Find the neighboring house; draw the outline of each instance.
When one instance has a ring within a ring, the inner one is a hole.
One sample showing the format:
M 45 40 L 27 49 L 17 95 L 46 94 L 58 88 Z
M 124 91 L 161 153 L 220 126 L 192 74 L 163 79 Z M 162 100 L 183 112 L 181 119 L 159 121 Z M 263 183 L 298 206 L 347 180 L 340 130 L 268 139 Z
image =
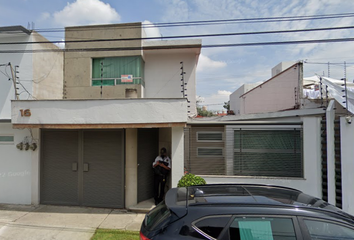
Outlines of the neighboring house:
M 67 41 L 64 58 L 64 100 L 16 100 L 12 102 L 12 124 L 15 129 L 27 128 L 32 130 L 33 134 L 39 136 L 38 148 L 41 156 L 33 156 L 31 185 L 33 198 L 32 203 L 128 208 L 153 197 L 153 178 L 152 163 L 162 147 L 166 147 L 172 161 L 172 168 L 168 186 L 175 186 L 184 173 L 183 164 L 183 133 L 189 116 L 196 116 L 195 77 L 197 64 L 201 48 L 201 40 L 151 41 L 143 41 L 144 34 L 141 23 L 70 27 L 66 28 L 65 35 Z M 20 117 L 20 109 L 30 109 L 31 117 Z
M 63 53 L 55 51 L 59 49 L 42 36 L 34 31 L 31 31 L 21 26 L 11 26 L 7 27 L 0 27 L 0 112 L 0 193 L 0 203 L 30 204 L 35 197 L 36 192 L 32 187 L 32 180 L 35 176 L 32 167 L 36 164 L 39 152 L 34 146 L 39 143 L 38 135 L 29 129 L 23 128 L 17 129 L 13 129 L 11 122 L 12 115 L 11 108 L 11 100 L 46 99 L 61 99 L 63 95 Z M 41 49 L 53 49 L 53 52 L 32 52 Z M 15 145 L 22 145 L 23 151 L 19 150 Z M 24 115 L 29 113 L 23 107 L 22 113 Z M 34 44 L 34 42 L 42 42 L 39 44 Z
M 261 82 L 257 83 L 250 83 L 244 84 L 230 95 L 230 110 L 233 111 L 234 114 L 241 114 L 241 108 L 244 109 L 244 107 L 241 107 L 241 101 L 240 96 L 244 94 L 250 90 L 261 84 Z
M 296 188 L 322 198 L 342 208 L 353 215 L 354 209 L 349 202 L 354 196 L 351 184 L 354 180 L 352 172 L 354 168 L 353 159 L 354 126 L 351 122 L 352 113 L 342 109 L 340 96 L 337 100 L 317 93 L 320 99 L 312 99 L 305 95 L 302 74 L 303 63 L 297 63 L 287 68 L 270 79 L 241 95 L 246 114 L 241 114 L 219 118 L 207 119 L 193 119 L 188 122 L 188 127 L 185 131 L 185 166 L 187 171 L 204 177 L 208 183 L 258 183 L 279 185 Z M 320 85 L 325 93 L 325 78 Z M 306 80 L 306 89 L 310 88 Z

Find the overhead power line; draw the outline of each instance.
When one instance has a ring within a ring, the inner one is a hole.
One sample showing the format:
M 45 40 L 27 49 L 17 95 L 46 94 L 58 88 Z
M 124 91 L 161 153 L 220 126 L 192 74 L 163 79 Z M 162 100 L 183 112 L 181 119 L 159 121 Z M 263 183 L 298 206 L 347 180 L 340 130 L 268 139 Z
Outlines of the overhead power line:
M 47 49 L 25 50 L 0 50 L 0 53 L 28 53 L 49 52 L 83 52 L 106 51 L 108 52 L 113 51 L 123 51 L 146 50 L 150 50 L 183 49 L 196 48 L 196 45 L 180 45 L 176 46 L 160 46 L 126 47 L 100 48 L 77 48 L 55 49 Z M 326 39 L 306 40 L 286 41 L 264 42 L 245 43 L 225 44 L 218 44 L 202 45 L 201 48 L 210 48 L 231 47 L 235 47 L 258 46 L 281 45 L 304 44 L 325 43 L 354 42 L 354 38 L 338 38 L 336 39 Z
M 150 40 L 173 39 L 193 38 L 216 37 L 236 36 L 247 35 L 253 35 L 276 34 L 290 33 L 305 32 L 329 31 L 337 30 L 354 29 L 354 26 L 344 26 L 340 27 L 316 28 L 304 29 L 282 30 L 263 31 L 253 32 L 224 33 L 212 34 L 185 35 L 173 36 L 157 37 L 135 38 L 105 39 L 101 39 L 79 40 L 71 40 L 53 41 L 49 42 L 47 41 L 25 42 L 0 42 L 0 45 L 17 45 L 38 44 L 48 44 L 53 43 L 57 44 L 72 43 L 78 43 L 101 42 L 110 42 L 123 41 Z
M 276 17 L 254 18 L 248 18 L 226 19 L 211 20 L 193 21 L 171 22 L 166 22 L 146 24 L 142 24 L 141 26 L 136 23 L 132 23 L 122 24 L 121 26 L 117 25 L 117 28 L 121 29 L 144 28 L 151 28 L 158 27 L 162 28 L 171 27 L 179 27 L 207 25 L 238 23 L 263 23 L 272 22 L 295 21 L 323 20 L 327 19 L 340 18 L 354 17 L 354 13 L 343 13 L 339 14 L 330 14 L 310 15 L 294 16 Z M 66 30 L 63 28 L 47 28 L 45 29 L 34 29 L 38 32 L 56 32 L 73 31 L 77 31 L 78 28 L 73 29 L 67 28 Z M 94 25 L 88 29 L 83 28 L 78 31 L 89 31 L 96 27 Z M 97 28 L 101 28 L 98 25 Z

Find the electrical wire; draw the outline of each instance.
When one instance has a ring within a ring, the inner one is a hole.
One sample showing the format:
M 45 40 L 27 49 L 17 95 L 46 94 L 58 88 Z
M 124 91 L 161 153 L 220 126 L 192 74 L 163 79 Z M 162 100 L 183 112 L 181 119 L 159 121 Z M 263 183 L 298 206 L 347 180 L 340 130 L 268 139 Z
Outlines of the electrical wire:
M 197 48 L 198 47 L 195 43 L 191 45 L 163 46 L 152 46 L 130 47 L 121 47 L 105 48 L 99 47 L 101 48 L 80 48 L 54 49 L 20 50 L 0 50 L 0 53 L 29 53 L 52 52 L 92 52 L 103 51 L 107 52 L 114 51 L 120 51 L 153 50 L 181 49 Z M 286 41 L 264 42 L 235 43 L 233 44 L 219 44 L 201 45 L 200 48 L 210 48 L 233 47 L 260 46 L 283 45 L 303 44 L 324 43 L 354 42 L 354 38 L 338 38 L 336 39 L 324 39 L 304 40 Z
M 210 20 L 194 21 L 172 22 L 168 22 L 145 24 L 129 23 L 114 27 L 121 29 L 146 28 L 150 28 L 159 27 L 163 28 L 168 27 L 179 27 L 207 25 L 221 24 L 232 23 L 253 23 L 276 22 L 291 21 L 316 20 L 320 20 L 337 18 L 341 18 L 354 17 L 354 13 L 343 13 L 339 14 L 332 14 L 310 15 L 295 16 L 277 17 L 255 18 L 249 18 L 227 19 Z M 58 28 L 35 29 L 36 32 L 53 32 L 76 31 L 90 31 L 96 26 L 93 26 L 88 29 L 84 29 L 79 27 Z M 101 28 L 99 25 L 97 28 Z
M 281 30 L 264 31 L 254 32 L 223 33 L 211 34 L 204 34 L 186 35 L 174 36 L 156 37 L 134 38 L 106 39 L 108 38 L 102 39 L 78 40 L 71 40 L 53 41 L 49 42 L 47 41 L 25 42 L 0 42 L 0 45 L 20 45 L 43 44 L 56 44 L 79 43 L 102 42 L 132 41 L 149 40 L 175 39 L 192 38 L 216 37 L 234 36 L 247 35 L 253 35 L 276 34 L 290 33 L 305 32 L 329 31 L 338 30 L 354 29 L 354 26 L 343 26 L 341 27 L 315 28 L 305 29 Z

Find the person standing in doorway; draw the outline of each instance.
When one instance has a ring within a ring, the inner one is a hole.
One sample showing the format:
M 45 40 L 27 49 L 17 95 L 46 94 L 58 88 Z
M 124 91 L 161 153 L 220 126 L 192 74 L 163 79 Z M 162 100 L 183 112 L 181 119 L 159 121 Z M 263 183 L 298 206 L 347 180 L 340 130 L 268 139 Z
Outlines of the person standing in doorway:
M 164 148 L 161 148 L 160 155 L 156 157 L 156 158 L 152 165 L 153 165 L 154 173 L 154 195 L 155 205 L 156 205 L 162 201 L 164 196 L 164 191 L 167 179 L 167 176 L 170 171 L 171 167 L 171 161 L 167 154 L 166 148 L 162 147 Z

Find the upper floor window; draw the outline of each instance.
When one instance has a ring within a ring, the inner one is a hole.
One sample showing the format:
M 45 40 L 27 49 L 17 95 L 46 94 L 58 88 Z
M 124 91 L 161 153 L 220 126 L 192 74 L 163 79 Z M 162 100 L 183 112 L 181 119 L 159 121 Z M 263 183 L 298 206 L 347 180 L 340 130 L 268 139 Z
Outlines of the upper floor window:
M 140 84 L 144 85 L 144 62 L 141 56 L 125 56 L 123 57 L 118 57 L 96 58 L 92 59 L 92 86 L 111 86 L 125 84 Z

